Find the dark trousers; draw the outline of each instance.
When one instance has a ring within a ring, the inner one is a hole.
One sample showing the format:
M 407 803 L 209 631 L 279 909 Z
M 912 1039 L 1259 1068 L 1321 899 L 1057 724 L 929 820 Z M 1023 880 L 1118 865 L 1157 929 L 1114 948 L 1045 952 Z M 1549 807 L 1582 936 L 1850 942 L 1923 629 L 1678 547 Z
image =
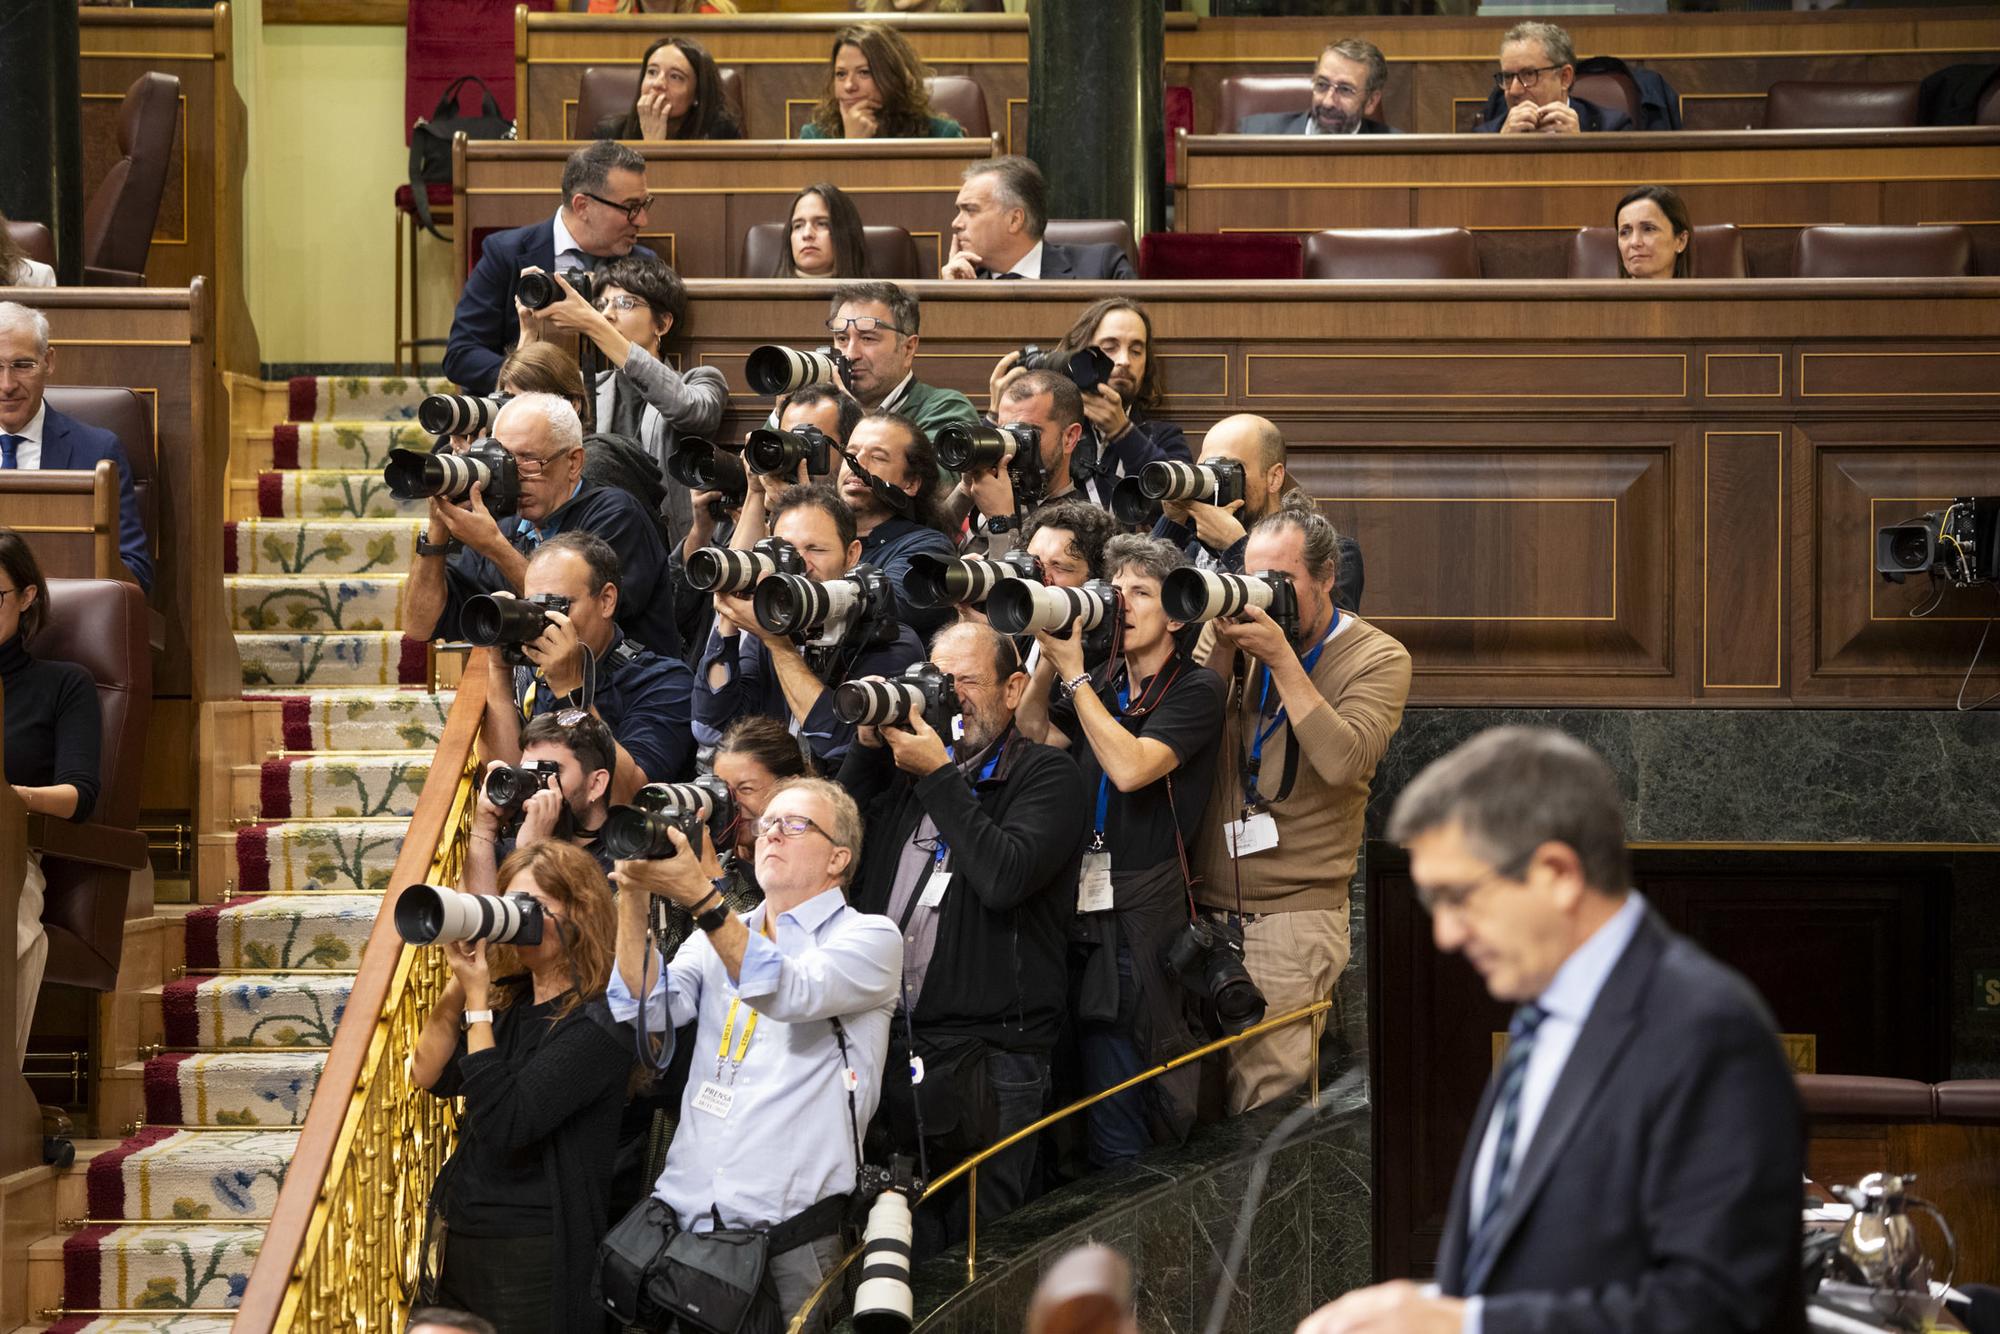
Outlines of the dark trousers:
M 477 1314 L 492 1322 L 501 1334 L 547 1334 L 551 1321 L 552 1240 L 545 1236 L 502 1238 L 468 1237 L 451 1230 L 447 1235 L 435 1304 Z
M 1118 1020 L 1108 1024 L 1088 1021 L 1079 1024 L 1077 1040 L 1085 1094 L 1094 1093 L 1116 1085 L 1150 1068 L 1138 1046 L 1129 1017 L 1137 1011 L 1137 988 L 1132 950 L 1121 941 L 1117 948 Z M 1092 1105 L 1084 1112 L 1088 1133 L 1088 1159 L 1095 1169 L 1133 1159 L 1153 1145 L 1146 1109 L 1147 1090 L 1142 1086 Z
M 1049 1084 L 1048 1055 L 988 1050 L 983 1057 L 984 1075 L 993 1116 L 978 1147 L 985 1148 L 1040 1118 L 1045 1113 Z M 982 1163 L 978 1169 L 978 1220 L 983 1225 L 1005 1216 L 1039 1194 L 1038 1137 L 1030 1137 Z M 965 1240 L 967 1232 L 967 1189 L 963 1178 L 914 1215 L 915 1249 L 919 1256 L 929 1256 Z M 930 1158 L 931 1171 L 941 1173 L 959 1160 L 943 1161 L 935 1151 Z

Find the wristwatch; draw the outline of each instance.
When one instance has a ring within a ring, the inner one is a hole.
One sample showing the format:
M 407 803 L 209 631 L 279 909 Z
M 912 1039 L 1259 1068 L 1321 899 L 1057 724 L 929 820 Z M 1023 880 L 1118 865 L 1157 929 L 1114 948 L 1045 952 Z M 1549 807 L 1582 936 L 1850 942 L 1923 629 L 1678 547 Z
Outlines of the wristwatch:
M 1060 682 L 1066 695 L 1073 696 L 1080 690 L 1088 687 L 1092 681 L 1089 671 L 1078 673 L 1074 678 Z
M 714 891 L 715 903 L 709 908 L 693 913 L 694 924 L 705 933 L 711 933 L 720 928 L 730 919 L 731 913 L 727 900 L 719 889 Z
M 1004 533 L 1018 528 L 1020 524 L 1019 516 L 1007 515 L 988 517 L 985 525 L 988 531 L 995 534 Z
M 464 550 L 463 543 L 456 538 L 448 538 L 443 544 L 432 543 L 420 536 L 416 543 L 416 551 L 419 556 L 450 556 Z
M 490 1009 L 465 1011 L 462 1017 L 462 1027 L 468 1030 L 474 1023 L 485 1023 L 491 1025 L 494 1021 L 494 1012 Z

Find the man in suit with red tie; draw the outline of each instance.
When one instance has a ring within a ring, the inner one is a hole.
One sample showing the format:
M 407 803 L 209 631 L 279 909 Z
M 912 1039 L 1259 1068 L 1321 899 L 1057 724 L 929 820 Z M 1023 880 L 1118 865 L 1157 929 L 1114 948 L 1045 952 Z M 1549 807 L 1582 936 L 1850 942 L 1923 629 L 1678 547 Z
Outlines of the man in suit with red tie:
M 1298 1334 L 1429 1331 L 1445 1334 L 1571 1333 L 1774 1334 L 1804 1329 L 1800 1276 L 1803 1138 L 1799 1100 L 1769 1015 L 1749 984 L 1666 927 L 1630 885 L 1618 780 L 1602 760 L 1582 743 L 1551 729 L 1507 728 L 1487 731 L 1429 767 L 1399 797 L 1387 832 L 1411 852 L 1411 875 L 1440 949 L 1465 955 L 1495 998 L 1516 1004 L 1508 1050 L 1486 1091 L 1458 1167 L 1433 1286 L 1397 1281 L 1353 1292 L 1307 1317 Z

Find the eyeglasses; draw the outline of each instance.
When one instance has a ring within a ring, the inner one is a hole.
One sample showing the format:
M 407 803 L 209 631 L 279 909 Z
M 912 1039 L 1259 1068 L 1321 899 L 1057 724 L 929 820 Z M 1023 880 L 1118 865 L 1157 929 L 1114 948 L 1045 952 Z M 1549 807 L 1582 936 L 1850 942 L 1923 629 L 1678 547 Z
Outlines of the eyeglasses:
M 4 603 L 6 597 L 20 592 L 19 588 L 10 588 L 8 589 L 0 589 L 0 603 Z
M 797 815 L 780 816 L 767 814 L 757 820 L 754 827 L 757 836 L 788 840 L 804 836 L 808 832 L 818 833 L 830 842 L 836 842 L 829 834 L 808 817 Z
M 1495 88 L 1504 91 L 1513 83 L 1519 81 L 1524 88 L 1540 81 L 1543 76 L 1561 68 L 1561 64 L 1515 71 L 1499 71 L 1492 76 Z
M 547 457 L 508 451 L 515 462 L 518 473 L 522 478 L 533 479 L 542 476 L 549 465 L 568 451 L 560 451 Z
M 1330 83 L 1315 81 L 1313 85 L 1314 96 L 1323 97 L 1330 93 L 1344 100 L 1351 100 L 1359 96 L 1362 90 L 1348 83 Z
M 1448 886 L 1416 886 L 1416 897 L 1427 914 L 1434 916 L 1441 910 L 1462 911 L 1472 899 L 1486 887 L 1500 880 L 1516 878 L 1525 867 L 1528 859 L 1524 857 L 1511 864 L 1493 870 L 1473 881 L 1462 885 Z
M 654 197 L 649 195 L 634 203 L 620 203 L 606 199 L 587 191 L 580 191 L 585 197 L 626 215 L 628 222 L 636 223 L 642 215 L 646 213 L 654 202 Z
M 596 304 L 596 309 L 601 313 L 608 313 L 612 310 L 627 312 L 639 309 L 646 304 L 641 298 L 627 294 L 604 298 Z
M 24 377 L 38 376 L 43 371 L 43 363 L 40 359 L 18 358 L 0 364 L 17 376 Z
M 828 319 L 825 323 L 825 327 L 831 334 L 838 335 L 850 329 L 857 333 L 865 334 L 883 331 L 894 333 L 904 333 L 899 327 L 878 318 L 865 316 L 843 319 Z

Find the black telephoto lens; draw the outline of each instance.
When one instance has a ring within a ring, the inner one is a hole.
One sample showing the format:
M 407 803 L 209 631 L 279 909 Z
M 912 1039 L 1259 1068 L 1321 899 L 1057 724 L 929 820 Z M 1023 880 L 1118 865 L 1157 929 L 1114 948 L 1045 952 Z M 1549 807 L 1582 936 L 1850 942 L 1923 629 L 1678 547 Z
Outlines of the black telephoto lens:
M 482 594 L 467 599 L 461 611 L 461 628 L 468 642 L 480 647 L 531 642 L 541 635 L 549 619 L 543 607 L 523 599 Z
M 619 806 L 609 812 L 601 834 L 606 851 L 619 860 L 659 860 L 677 856 L 677 850 L 669 835 L 670 830 L 680 826 L 680 821 L 672 815 L 647 811 L 635 806 Z

